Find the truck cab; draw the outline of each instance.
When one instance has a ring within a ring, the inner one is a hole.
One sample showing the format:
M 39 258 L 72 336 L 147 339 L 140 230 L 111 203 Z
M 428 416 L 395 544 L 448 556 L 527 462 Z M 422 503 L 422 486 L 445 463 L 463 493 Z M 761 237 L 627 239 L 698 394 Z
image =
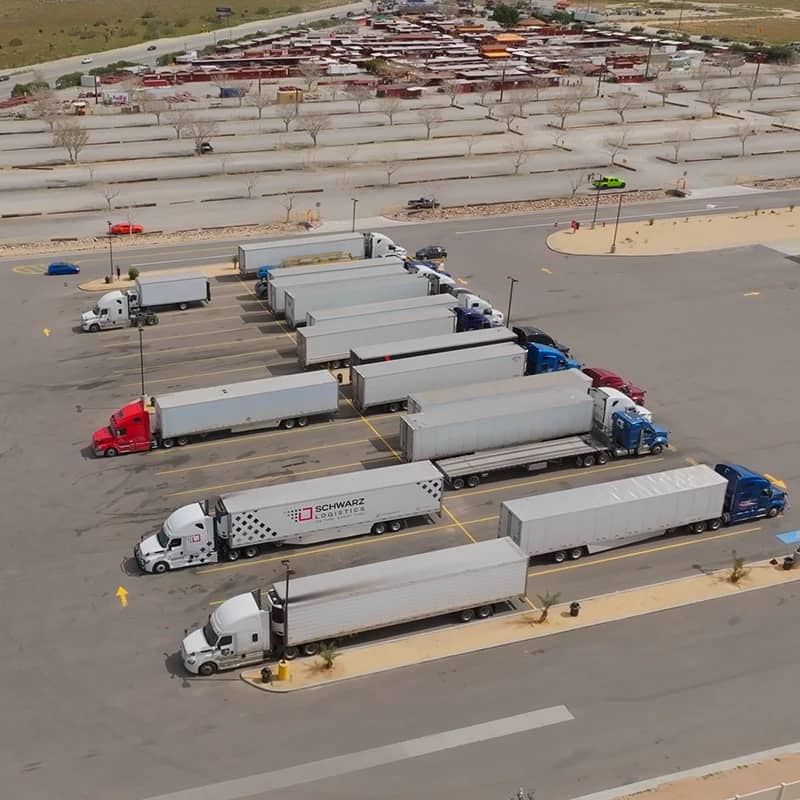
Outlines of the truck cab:
M 530 342 L 527 346 L 528 355 L 527 364 L 527 374 L 538 374 L 569 369 L 580 369 L 581 365 L 577 360 L 566 355 L 555 347 Z
M 410 273 L 427 278 L 431 286 L 430 294 L 441 294 L 450 292 L 456 286 L 456 282 L 448 273 L 434 269 L 434 268 L 420 262 L 410 262 L 406 261 L 406 268 Z
M 612 412 L 612 428 L 611 439 L 617 454 L 621 451 L 627 454 L 651 453 L 655 455 L 661 453 L 665 448 L 669 447 L 668 432 L 665 428 L 657 425 L 633 412 L 624 410 Z
M 116 290 L 105 294 L 101 297 L 91 311 L 83 313 L 81 319 L 81 326 L 84 331 L 91 332 L 96 332 L 102 329 L 125 327 L 130 325 L 131 310 L 138 306 L 138 299 L 135 293 Z
M 497 323 L 490 317 L 481 312 L 476 309 L 469 309 L 457 306 L 453 309 L 456 315 L 456 331 L 459 332 L 484 329 L 496 327 L 502 327 L 502 323 Z
M 145 572 L 161 574 L 169 570 L 207 563 L 214 563 L 219 559 L 215 545 L 214 518 L 207 513 L 207 504 L 194 503 L 179 508 L 167 517 L 162 527 L 157 533 L 143 537 L 134 549 L 134 556 L 140 569 Z
M 527 347 L 529 343 L 541 344 L 556 348 L 562 352 L 565 356 L 569 356 L 570 348 L 556 340 L 546 332 L 539 328 L 531 326 L 514 326 L 512 329 L 513 333 L 517 335 L 518 344 L 523 347 Z
M 647 422 L 652 424 L 652 413 L 644 407 L 636 405 L 633 399 L 618 390 L 608 387 L 600 387 L 598 388 L 590 388 L 589 392 L 593 399 L 594 404 L 593 419 L 594 428 L 601 431 L 606 435 L 610 435 L 613 424 L 613 416 L 615 412 L 623 411 L 640 418 Z
M 461 287 L 454 287 L 449 290 L 457 299 L 460 307 L 477 311 L 483 314 L 492 321 L 492 326 L 501 326 L 504 322 L 504 315 L 499 311 L 493 308 L 490 303 L 466 290 Z
M 728 524 L 766 517 L 772 518 L 785 511 L 788 503 L 788 493 L 766 477 L 740 465 L 724 463 L 715 464 L 715 471 L 729 482 L 726 489 L 723 516 L 723 523 Z
M 124 406 L 118 411 L 111 415 L 109 425 L 94 432 L 92 438 L 92 449 L 96 456 L 112 457 L 121 454 L 147 451 L 155 446 L 152 436 L 150 415 L 142 399 Z
M 231 669 L 263 661 L 267 658 L 271 649 L 271 634 L 267 612 L 261 609 L 252 594 L 242 594 L 226 600 L 213 611 L 205 625 L 188 633 L 181 643 L 181 655 L 184 666 L 190 673 L 209 676 L 221 669 Z

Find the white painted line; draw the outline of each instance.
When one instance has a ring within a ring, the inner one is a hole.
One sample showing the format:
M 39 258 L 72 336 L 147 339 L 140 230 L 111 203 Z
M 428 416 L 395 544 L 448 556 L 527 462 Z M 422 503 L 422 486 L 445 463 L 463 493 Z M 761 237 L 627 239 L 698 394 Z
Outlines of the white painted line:
M 800 741 L 795 743 L 726 760 L 641 781 L 610 789 L 603 790 L 575 798 L 572 800 L 614 800 L 618 798 L 651 790 L 665 784 L 686 779 L 696 778 L 728 770 L 735 769 L 790 754 L 800 752 Z
M 137 262 L 132 265 L 137 267 L 154 266 L 183 263 L 195 263 L 199 261 L 215 259 L 215 260 L 221 256 L 230 255 L 229 249 L 216 255 L 204 250 L 204 255 L 195 256 L 190 258 L 183 258 L 144 262 Z
M 370 749 L 281 769 L 148 798 L 148 800 L 235 800 L 356 772 L 485 741 L 499 738 L 573 720 L 573 716 L 565 706 L 561 705 L 494 720 Z

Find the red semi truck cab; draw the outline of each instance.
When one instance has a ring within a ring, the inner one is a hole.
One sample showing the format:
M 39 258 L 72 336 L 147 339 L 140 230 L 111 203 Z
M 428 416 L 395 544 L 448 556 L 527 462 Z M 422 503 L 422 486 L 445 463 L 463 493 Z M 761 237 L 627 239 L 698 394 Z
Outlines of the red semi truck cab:
M 142 400 L 138 400 L 124 406 L 118 411 L 111 415 L 109 425 L 94 432 L 92 439 L 92 447 L 96 456 L 112 457 L 119 454 L 148 451 L 152 448 L 151 425 L 150 416 Z

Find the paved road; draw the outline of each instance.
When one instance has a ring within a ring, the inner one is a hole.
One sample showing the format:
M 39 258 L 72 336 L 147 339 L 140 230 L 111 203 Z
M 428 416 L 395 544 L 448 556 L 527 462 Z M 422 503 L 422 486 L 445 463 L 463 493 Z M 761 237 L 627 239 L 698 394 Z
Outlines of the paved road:
M 203 682 L 184 676 L 174 654 L 185 626 L 204 620 L 214 602 L 275 580 L 287 554 L 300 575 L 463 543 L 466 536 L 449 518 L 415 526 L 401 536 L 367 537 L 157 577 L 138 575 L 130 560 L 131 545 L 179 505 L 235 488 L 357 470 L 389 462 L 386 445 L 397 436 L 397 417 L 371 414 L 368 425 L 344 405 L 337 420 L 294 431 L 257 433 L 111 461 L 96 461 L 85 452 L 90 433 L 139 391 L 139 350 L 132 331 L 78 336 L 72 326 L 94 299 L 75 290 L 73 281 L 26 274 L 30 259 L 0 262 L 0 317 L 3 321 L 6 435 L 0 477 L 6 492 L 7 557 L 0 568 L 0 601 L 10 610 L 4 638 L 10 655 L 0 701 L 6 713 L 0 726 L 0 761 L 9 791 L 32 800 L 107 795 L 137 800 L 222 781 L 279 771 L 344 755 L 338 777 L 302 786 L 303 797 L 425 797 L 449 791 L 472 800 L 507 796 L 520 785 L 536 787 L 544 798 L 561 798 L 793 740 L 788 628 L 792 594 L 773 591 L 555 639 L 541 647 L 513 647 L 344 685 L 335 691 L 277 698 L 254 693 L 230 675 Z M 659 459 L 623 461 L 602 468 L 514 476 L 446 497 L 447 508 L 478 539 L 494 537 L 500 500 L 700 461 L 739 460 L 797 486 L 794 370 L 796 263 L 769 248 L 739 248 L 721 253 L 646 260 L 566 257 L 547 252 L 542 240 L 555 215 L 545 215 L 398 227 L 395 236 L 410 249 L 439 240 L 452 252 L 447 264 L 460 279 L 504 308 L 509 274 L 518 276 L 512 318 L 538 321 L 588 362 L 620 370 L 648 389 L 648 405 L 672 433 L 677 450 Z M 146 389 L 154 393 L 295 371 L 293 341 L 236 279 L 218 280 L 210 307 L 163 315 L 160 326 L 145 331 Z M 794 510 L 784 519 L 722 530 L 719 537 L 676 536 L 565 565 L 531 564 L 530 592 L 560 591 L 565 598 L 578 598 L 727 565 L 733 546 L 750 560 L 783 552 L 775 533 L 800 526 Z M 576 719 L 438 752 L 427 737 L 500 719 L 564 705 Z M 134 263 L 217 261 L 230 243 L 194 243 L 184 248 L 153 247 L 125 255 Z M 372 749 L 414 740 L 428 755 L 358 772 Z M 101 251 L 83 259 L 84 278 L 104 275 L 107 257 Z M 130 591 L 128 609 L 121 609 L 114 594 L 120 583 Z M 714 200 L 721 206 L 756 203 L 747 196 Z M 793 195 L 775 193 L 764 198 L 784 203 Z

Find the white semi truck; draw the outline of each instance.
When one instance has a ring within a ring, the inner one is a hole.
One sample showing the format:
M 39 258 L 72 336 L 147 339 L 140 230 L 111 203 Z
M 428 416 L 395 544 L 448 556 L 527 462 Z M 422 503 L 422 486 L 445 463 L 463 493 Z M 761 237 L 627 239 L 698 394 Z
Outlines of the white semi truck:
M 134 556 L 142 571 L 160 574 L 172 569 L 255 556 L 263 546 L 287 544 L 303 545 L 371 533 L 376 534 L 400 530 L 410 520 L 441 513 L 442 477 L 432 464 L 423 462 L 410 465 L 404 464 L 252 489 L 183 506 L 168 516 L 158 533 L 144 537 L 135 547 Z
M 211 301 L 211 289 L 209 279 L 201 273 L 181 273 L 172 275 L 140 276 L 135 280 L 135 286 L 129 289 L 112 291 L 101 296 L 91 311 L 81 314 L 81 329 L 87 332 L 97 332 L 104 329 L 129 327 L 141 321 L 148 325 L 157 324 L 158 318 L 155 312 L 162 309 L 173 308 L 184 310 L 190 306 Z
M 216 672 L 262 662 L 279 655 L 291 660 L 298 655 L 316 656 L 322 643 L 370 631 L 385 629 L 414 621 L 452 615 L 462 622 L 491 617 L 497 607 L 526 596 L 528 558 L 509 538 L 498 539 L 404 557 L 290 580 L 288 599 L 284 582 L 278 582 L 265 593 L 239 595 L 222 603 L 212 612 L 207 623 L 184 636 L 180 654 L 188 672 L 208 676 Z

